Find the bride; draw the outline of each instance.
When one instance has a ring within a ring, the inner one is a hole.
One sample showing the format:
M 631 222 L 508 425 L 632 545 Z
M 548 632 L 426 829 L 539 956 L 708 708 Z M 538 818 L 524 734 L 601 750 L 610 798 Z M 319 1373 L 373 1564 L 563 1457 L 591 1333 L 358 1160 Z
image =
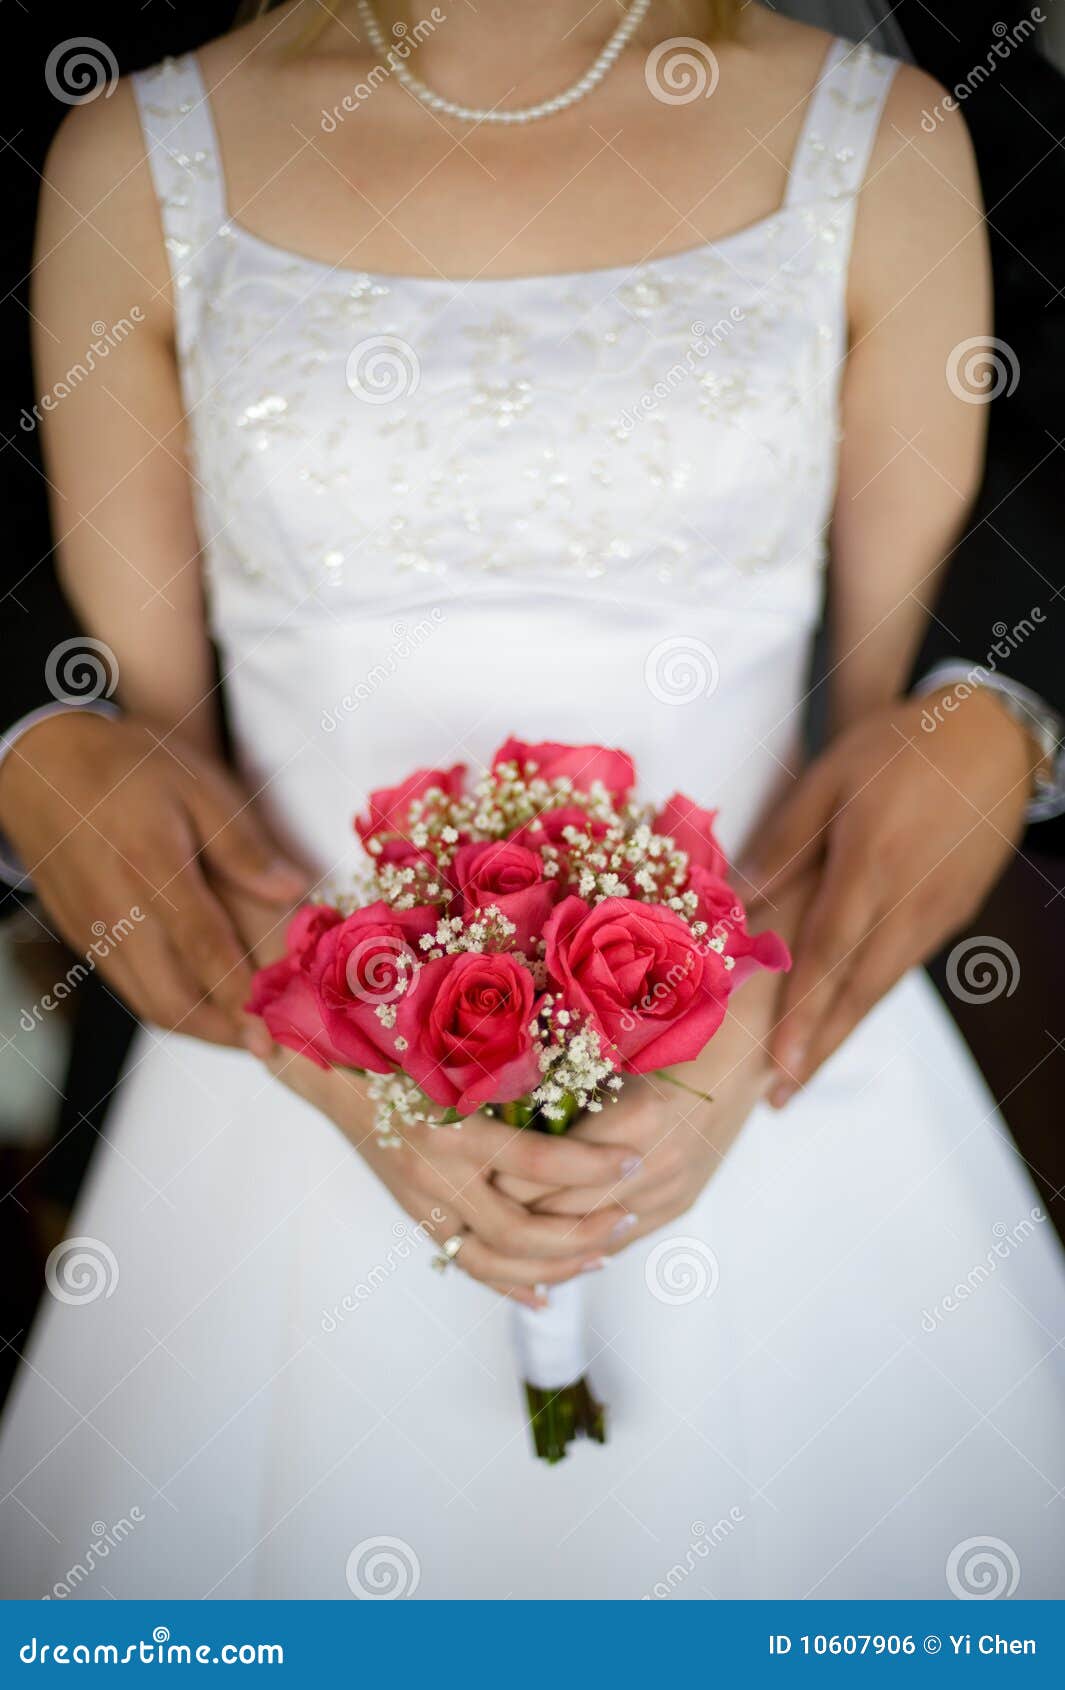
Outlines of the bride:
M 295 0 L 71 113 L 49 161 L 36 299 L 42 392 L 77 362 L 90 320 L 135 323 L 106 365 L 48 414 L 46 443 L 65 585 L 85 625 L 117 654 L 123 703 L 193 750 L 218 752 L 223 704 L 237 759 L 274 826 L 323 879 L 344 880 L 359 856 L 350 821 L 370 790 L 416 764 L 482 763 L 506 735 L 625 746 L 650 798 L 680 789 L 719 806 L 722 838 L 736 854 L 798 770 L 812 638 L 829 590 L 832 721 L 849 725 L 896 696 L 905 680 L 928 592 L 980 477 L 982 408 L 960 402 L 950 357 L 989 326 L 987 265 L 973 162 L 958 114 L 928 123 L 940 92 L 917 71 L 737 0 L 482 0 L 477 9 Z M 762 1103 L 777 977 L 747 986 L 690 1081 L 713 1101 L 647 1080 L 574 1141 L 529 1140 L 486 1119 L 380 1148 L 358 1083 L 274 1050 L 244 1052 L 143 1032 L 73 1228 L 104 1280 L 94 1297 L 55 1282 L 5 1425 L 6 1590 L 17 1595 L 592 1597 L 1059 1595 L 1065 1545 L 1061 1254 L 974 1067 L 923 977 L 907 976 L 783 1113 Z M 546 1287 L 584 1272 L 597 1388 L 610 1406 L 610 1438 L 549 1471 L 530 1459 L 507 1332 L 508 1297 L 539 1308 Z M 794 932 L 806 888 L 772 910 L 774 927 Z M 447 1274 L 426 1271 L 439 1239 L 463 1238 Z M 107 1568 L 65 1579 L 106 1534 Z

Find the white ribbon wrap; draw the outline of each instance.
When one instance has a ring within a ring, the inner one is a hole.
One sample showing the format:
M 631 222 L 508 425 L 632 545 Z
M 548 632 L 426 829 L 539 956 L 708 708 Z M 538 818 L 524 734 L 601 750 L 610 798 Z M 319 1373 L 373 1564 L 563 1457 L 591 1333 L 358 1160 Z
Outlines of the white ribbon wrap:
M 549 1289 L 547 1308 L 535 1310 L 519 1305 L 512 1307 L 512 1334 L 522 1381 L 543 1390 L 557 1390 L 576 1383 L 586 1371 L 588 1360 L 585 1320 L 585 1283 L 579 1276 Z

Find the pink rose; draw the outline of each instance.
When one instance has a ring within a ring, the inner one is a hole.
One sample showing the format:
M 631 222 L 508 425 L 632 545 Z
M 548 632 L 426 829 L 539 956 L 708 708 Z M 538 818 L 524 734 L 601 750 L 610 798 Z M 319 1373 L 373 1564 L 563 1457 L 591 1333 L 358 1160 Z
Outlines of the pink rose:
M 486 1102 L 510 1102 L 526 1095 L 540 1080 L 539 1043 L 530 1029 L 537 1011 L 531 973 L 507 952 L 479 953 L 464 952 L 429 961 L 420 969 L 412 989 L 399 1001 L 396 1031 L 408 1042 L 402 1058 L 404 1069 L 433 1101 L 466 1116 Z
M 686 852 L 690 863 L 707 869 L 721 877 L 728 873 L 728 860 L 714 833 L 713 824 L 718 812 L 704 810 L 682 793 L 674 793 L 655 818 L 653 824 L 655 833 L 672 837 L 678 849 Z
M 557 906 L 545 929 L 547 970 L 570 1008 L 590 1018 L 624 1072 L 640 1073 L 692 1060 L 699 1055 L 724 1018 L 730 980 L 721 955 L 700 945 L 688 926 L 673 910 L 627 898 L 609 898 L 591 909 L 578 897 L 570 897 Z
M 725 940 L 724 954 L 734 960 L 730 983 L 733 990 L 760 967 L 773 971 L 786 971 L 791 965 L 791 957 L 787 947 L 776 933 L 768 930 L 752 937 L 747 930 L 745 909 L 734 889 L 720 876 L 697 865 L 691 869 L 687 888 L 696 892 L 699 898 L 697 919 L 708 923 L 708 938 L 718 936 Z
M 347 1065 L 379 1073 L 392 1072 L 397 1065 L 394 1030 L 385 1028 L 376 1010 L 397 1003 L 414 976 L 414 965 L 422 956 L 419 939 L 435 930 L 439 913 L 426 905 L 409 910 L 394 910 L 382 900 L 357 911 L 322 935 L 310 970 L 326 1035 Z
M 574 828 L 596 840 L 601 840 L 606 835 L 607 825 L 604 821 L 592 817 L 576 805 L 564 805 L 542 811 L 532 820 L 512 835 L 512 841 L 537 849 L 546 844 L 552 845 L 564 854 L 568 843 L 564 836 L 567 828 Z
M 575 871 L 572 862 L 572 846 L 565 836 L 566 829 L 573 828 L 594 841 L 601 841 L 607 833 L 607 823 L 593 817 L 575 805 L 566 805 L 543 811 L 511 836 L 513 841 L 539 851 L 546 845 L 552 846 L 558 871 L 552 882 L 556 889 L 556 901 L 574 888 Z
M 312 903 L 302 906 L 293 916 L 286 933 L 286 951 L 302 965 L 311 961 L 323 934 L 342 921 L 341 913 L 332 906 Z
M 396 833 L 405 838 L 409 832 L 409 811 L 413 802 L 424 797 L 430 789 L 438 788 L 449 796 L 458 797 L 463 789 L 465 767 L 460 764 L 447 769 L 423 769 L 416 771 L 396 786 L 372 790 L 369 796 L 367 815 L 355 818 L 355 828 L 363 843 L 382 833 Z
M 530 744 L 511 737 L 493 755 L 492 769 L 505 762 L 514 762 L 524 773 L 530 764 L 535 764 L 535 776 L 550 781 L 565 777 L 579 790 L 589 791 L 594 782 L 599 781 L 618 802 L 625 799 L 635 783 L 635 770 L 632 758 L 627 753 L 594 745 L 573 746 L 552 742 Z
M 512 840 L 498 842 L 467 844 L 459 847 L 450 873 L 461 898 L 461 913 L 468 917 L 492 905 L 516 927 L 512 942 L 515 949 L 530 953 L 533 938 L 541 937 L 544 924 L 557 898 L 556 882 L 545 879 L 543 859 L 538 852 Z
M 276 1042 L 305 1056 L 322 1068 L 342 1064 L 345 1058 L 329 1039 L 323 1023 L 317 994 L 309 973 L 317 946 L 324 934 L 339 924 L 342 918 L 337 910 L 323 905 L 307 905 L 296 914 L 288 928 L 286 955 L 277 962 L 258 971 L 253 979 L 251 996 L 245 1007 L 248 1012 L 260 1016 Z

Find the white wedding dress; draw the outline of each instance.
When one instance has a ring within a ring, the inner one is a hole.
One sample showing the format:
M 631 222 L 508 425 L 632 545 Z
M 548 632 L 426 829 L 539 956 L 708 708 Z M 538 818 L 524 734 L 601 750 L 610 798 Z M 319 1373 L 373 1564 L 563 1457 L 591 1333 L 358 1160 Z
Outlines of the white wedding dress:
M 74 1221 L 90 1269 L 59 1261 L 8 1412 L 2 1448 L 5 1594 L 152 1597 L 861 1597 L 1065 1594 L 1065 1275 L 1062 1254 L 1001 1120 L 936 995 L 917 974 L 904 979 L 785 1113 L 759 1108 L 694 1209 L 587 1280 L 594 1380 L 610 1411 L 610 1439 L 550 1469 L 532 1460 L 502 1301 L 459 1272 L 430 1273 L 431 1248 L 338 1133 L 243 1054 L 143 1032 Z M 369 790 L 420 764 L 485 760 L 505 735 L 616 744 L 633 752 L 649 797 L 680 788 L 718 809 L 724 842 L 736 849 L 795 767 L 834 484 L 846 273 L 855 209 L 892 63 L 835 42 L 809 109 L 783 206 L 721 242 L 631 268 L 459 283 L 334 269 L 258 239 L 229 219 L 210 113 L 191 57 L 136 78 L 174 275 L 210 609 L 241 766 L 278 827 L 341 879 L 357 858 L 350 820 Z

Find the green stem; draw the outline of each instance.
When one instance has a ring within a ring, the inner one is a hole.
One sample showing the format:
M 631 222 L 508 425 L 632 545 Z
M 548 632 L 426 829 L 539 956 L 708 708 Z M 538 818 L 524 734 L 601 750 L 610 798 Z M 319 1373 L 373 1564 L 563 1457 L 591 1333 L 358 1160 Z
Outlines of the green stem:
M 526 1128 L 534 1124 L 538 1112 L 535 1106 L 523 1099 L 519 1099 L 499 1106 L 504 1123 L 517 1128 Z
M 713 1102 L 712 1094 L 701 1091 L 665 1071 L 656 1071 L 656 1077 L 674 1085 L 705 1102 L 709 1103 Z
M 592 1394 L 586 1379 L 582 1377 L 574 1384 L 550 1392 L 526 1383 L 525 1389 L 536 1455 L 551 1465 L 565 1458 L 569 1444 L 582 1436 L 601 1444 L 606 1443 L 605 1410 Z
M 562 1112 L 561 1119 L 548 1119 L 542 1111 L 525 1098 L 497 1106 L 504 1123 L 522 1129 L 530 1128 L 558 1136 L 566 1132 L 581 1112 L 581 1107 L 572 1093 L 566 1093 L 557 1107 Z

